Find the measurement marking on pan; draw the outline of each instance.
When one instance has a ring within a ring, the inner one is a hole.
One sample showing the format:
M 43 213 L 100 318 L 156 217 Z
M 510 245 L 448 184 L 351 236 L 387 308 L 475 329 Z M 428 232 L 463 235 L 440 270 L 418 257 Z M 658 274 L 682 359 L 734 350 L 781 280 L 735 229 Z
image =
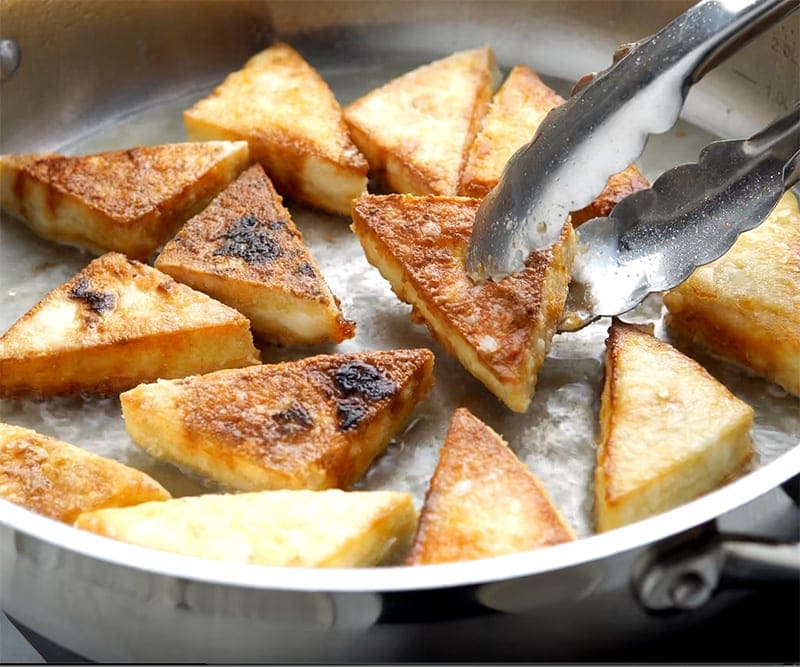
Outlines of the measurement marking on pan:
M 757 80 L 742 72 L 741 71 L 736 69 L 732 69 L 732 72 L 749 82 L 756 85 L 758 84 Z
M 790 106 L 790 97 L 785 91 L 768 84 L 766 87 L 766 97 L 783 110 L 788 110 Z

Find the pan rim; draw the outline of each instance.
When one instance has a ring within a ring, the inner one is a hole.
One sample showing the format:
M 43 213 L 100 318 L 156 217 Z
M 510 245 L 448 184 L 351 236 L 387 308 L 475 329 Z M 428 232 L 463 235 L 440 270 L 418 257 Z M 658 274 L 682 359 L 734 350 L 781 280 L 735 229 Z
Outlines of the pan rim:
M 374 593 L 414 591 L 486 584 L 554 572 L 585 565 L 631 550 L 652 545 L 661 540 L 690 530 L 740 507 L 775 488 L 800 472 L 800 443 L 770 463 L 725 486 L 695 500 L 663 513 L 605 533 L 599 533 L 555 546 L 478 560 L 416 566 L 386 566 L 363 568 L 319 568 L 274 566 L 218 561 L 156 550 L 89 533 L 33 512 L 0 498 L 0 525 L 74 554 L 150 575 L 207 584 L 249 589 L 319 593 Z

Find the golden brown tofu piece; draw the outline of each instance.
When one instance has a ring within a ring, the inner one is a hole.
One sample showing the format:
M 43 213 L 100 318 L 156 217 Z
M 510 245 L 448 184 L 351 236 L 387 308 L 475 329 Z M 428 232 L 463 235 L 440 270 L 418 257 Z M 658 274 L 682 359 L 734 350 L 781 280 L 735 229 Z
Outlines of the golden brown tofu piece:
M 263 165 L 279 192 L 285 196 L 330 212 L 347 215 L 353 198 L 366 191 L 368 164 L 350 138 L 338 103 L 325 81 L 295 50 L 279 42 L 249 59 L 242 69 L 231 74 L 211 94 L 183 113 L 184 123 L 189 137 L 196 140 L 219 139 L 244 139 L 249 143 L 252 157 Z
M 194 496 L 144 504 L 134 508 L 103 510 L 82 514 L 75 523 L 76 527 L 115 539 L 165 551 L 214 560 L 265 565 L 312 567 L 359 567 L 376 565 L 393 558 L 407 545 L 416 526 L 417 514 L 410 494 L 390 491 L 373 491 L 347 492 L 339 490 L 310 491 L 298 490 Z
M 170 494 L 148 475 L 113 460 L 96 455 L 57 439 L 21 427 L 0 423 L 0 497 L 39 514 L 71 524 L 81 513 L 105 508 L 124 507 L 150 501 L 170 499 Z
M 460 185 L 458 194 L 482 198 L 497 184 L 508 161 L 517 150 L 531 141 L 544 118 L 554 108 L 565 101 L 540 79 L 536 73 L 522 65 L 516 65 L 495 95 L 482 122 L 480 130 L 471 147 Z M 576 227 L 595 217 L 608 216 L 618 202 L 635 191 L 649 187 L 648 181 L 634 164 L 619 173 L 611 176 L 603 192 L 588 206 L 571 214 L 571 223 Z
M 181 380 L 142 385 L 121 395 L 122 409 L 128 432 L 134 442 L 154 457 L 164 459 L 197 472 L 226 487 L 241 490 L 346 488 L 358 479 L 404 423 L 432 385 L 433 354 L 426 349 L 415 349 L 314 356 L 297 361 L 218 372 Z
M 253 165 L 215 199 L 203 212 L 191 219 L 165 247 L 155 262 L 156 268 L 240 311 L 249 319 L 253 332 L 262 339 L 286 345 L 317 343 L 326 340 L 338 342 L 354 336 L 355 324 L 342 318 L 338 300 L 331 292 L 286 208 L 260 165 Z
M 160 271 L 118 253 L 107 253 L 92 262 L 74 277 L 48 294 L 0 337 L 0 397 L 65 395 L 83 392 L 114 394 L 143 382 L 260 363 L 258 353 L 254 346 L 247 319 L 236 311 L 175 281 Z
M 440 459 L 426 496 L 417 532 L 406 563 L 413 565 L 469 560 L 535 549 L 573 540 L 575 536 L 538 480 L 516 456 L 499 435 L 464 408 L 460 408 L 453 414 L 447 436 L 440 452 Z
M 36 234 L 50 240 L 87 249 L 97 254 L 107 251 L 117 251 L 144 261 L 190 217 L 199 211 L 246 167 L 250 159 L 246 142 L 213 142 L 172 144 L 134 148 L 78 157 L 49 154 L 0 155 L 0 206 L 27 224 Z
M 698 269 L 682 284 L 665 295 L 663 300 L 669 311 L 666 321 L 672 332 L 709 350 L 712 354 L 740 365 L 776 383 L 792 394 L 800 397 L 800 210 L 795 193 L 787 192 L 768 218 L 758 227 L 741 235 L 731 249 L 719 259 Z
M 364 248 L 368 261 L 379 269 L 400 299 L 414 306 L 413 316 L 425 322 L 434 336 L 463 366 L 511 409 L 518 412 L 526 412 L 534 393 L 537 376 L 549 348 L 564 306 L 575 247 L 574 232 L 569 224 L 565 225 L 560 240 L 549 249 L 531 254 L 524 269 L 497 282 L 489 280 L 475 285 L 466 272 L 465 256 L 479 200 L 455 197 L 419 197 L 408 195 L 370 195 L 359 198 L 354 205 L 352 228 Z
M 697 363 L 643 329 L 615 321 L 607 339 L 605 381 L 601 399 L 600 428 L 595 476 L 595 509 L 597 530 L 604 531 L 637 521 L 676 507 L 715 489 L 743 470 L 751 460 L 754 450 L 750 434 L 754 413 L 752 408 L 737 398 Z
M 392 191 L 419 194 L 456 195 L 468 152 L 490 99 L 496 70 L 493 50 L 487 48 L 458 52 L 407 73 L 374 90 L 346 107 L 343 113 L 355 142 L 366 156 L 372 172 Z
M 506 80 L 494 96 L 486 114 L 481 123 L 480 130 L 471 146 L 459 188 L 459 195 L 482 198 L 496 185 L 507 162 L 518 149 L 531 141 L 540 124 L 551 109 L 561 104 L 564 100 L 540 79 L 537 74 L 524 65 L 518 65 L 511 70 Z

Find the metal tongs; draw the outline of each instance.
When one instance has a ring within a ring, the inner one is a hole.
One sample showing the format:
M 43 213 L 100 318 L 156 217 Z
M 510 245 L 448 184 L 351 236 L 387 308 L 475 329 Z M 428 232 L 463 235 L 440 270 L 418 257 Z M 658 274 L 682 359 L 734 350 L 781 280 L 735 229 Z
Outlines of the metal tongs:
M 755 36 L 799 7 L 799 0 L 702 0 L 653 36 L 633 45 L 625 55 L 546 117 L 531 143 L 519 150 L 510 160 L 498 185 L 486 196 L 478 211 L 467 255 L 467 269 L 474 280 L 499 279 L 522 268 L 531 251 L 548 248 L 559 238 L 569 212 L 587 206 L 603 189 L 608 178 L 636 160 L 644 149 L 649 135 L 668 131 L 676 123 L 691 85 Z M 767 217 L 784 192 L 800 179 L 800 105 L 795 106 L 790 113 L 747 140 L 715 142 L 704 148 L 696 164 L 683 165 L 662 174 L 650 189 L 634 193 L 619 203 L 608 218 L 596 218 L 578 228 L 578 251 L 560 330 L 576 330 L 602 316 L 618 315 L 634 307 L 650 292 L 668 289 L 681 283 L 697 267 L 722 256 L 741 233 L 757 226 Z

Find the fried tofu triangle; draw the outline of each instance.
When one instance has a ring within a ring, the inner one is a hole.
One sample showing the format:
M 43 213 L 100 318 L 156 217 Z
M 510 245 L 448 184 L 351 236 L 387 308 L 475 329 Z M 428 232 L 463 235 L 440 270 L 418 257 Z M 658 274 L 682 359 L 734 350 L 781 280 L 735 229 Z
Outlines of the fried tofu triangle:
M 98 254 L 108 251 L 117 251 L 144 261 L 190 217 L 198 212 L 248 165 L 249 159 L 248 145 L 243 142 L 214 141 L 197 143 L 183 143 L 133 148 L 78 157 L 44 154 L 0 155 L 0 206 L 26 223 L 36 234 L 50 240 L 87 249 Z
M 498 182 L 507 162 L 518 149 L 532 140 L 539 126 L 549 111 L 564 102 L 562 97 L 540 80 L 537 74 L 524 65 L 518 65 L 512 69 L 507 78 L 494 96 L 482 121 L 478 133 L 469 149 L 468 157 L 462 176 L 458 194 L 478 198 L 484 197 Z
M 105 508 L 130 506 L 149 501 L 170 499 L 170 494 L 148 475 L 113 460 L 96 455 L 57 439 L 21 427 L 0 423 L 0 497 L 39 514 L 71 524 L 81 513 Z
M 666 319 L 668 328 L 680 338 L 692 341 L 708 349 L 712 354 L 740 365 L 778 384 L 796 396 L 800 396 L 800 210 L 796 194 L 787 192 L 767 219 L 758 227 L 741 235 L 731 249 L 719 259 L 698 269 L 683 283 L 663 297 L 669 312 Z
M 349 136 L 340 107 L 329 87 L 316 71 L 295 50 L 283 43 L 276 43 L 249 59 L 242 69 L 229 75 L 208 97 L 199 101 L 183 114 L 184 122 L 189 137 L 196 140 L 219 139 L 243 139 L 249 142 L 252 158 L 263 165 L 279 192 L 287 197 L 333 213 L 348 215 L 353 198 L 366 191 L 368 164 Z
M 342 318 L 338 300 L 331 292 L 281 199 L 260 165 L 253 165 L 225 190 L 199 215 L 191 219 L 165 247 L 155 262 L 156 268 L 242 312 L 250 321 L 253 332 L 262 339 L 286 345 L 317 343 L 326 340 L 339 342 L 354 335 L 355 324 Z
M 367 157 L 372 172 L 391 190 L 402 193 L 456 195 L 468 151 L 489 102 L 496 70 L 494 52 L 489 48 L 458 52 L 402 75 L 350 104 L 343 112 L 355 142 Z
M 522 65 L 517 65 L 511 72 L 492 100 L 477 136 L 471 147 L 457 194 L 482 198 L 497 184 L 508 161 L 517 150 L 532 140 L 540 124 L 551 109 L 561 104 L 565 101 L 540 79 L 536 73 Z M 610 177 L 606 187 L 596 200 L 583 209 L 572 213 L 571 220 L 574 228 L 594 217 L 608 216 L 618 202 L 635 191 L 649 187 L 649 183 L 634 164 L 623 171 Z
M 118 253 L 107 253 L 92 262 L 74 277 L 48 294 L 0 337 L 0 397 L 65 395 L 84 392 L 114 394 L 143 382 L 260 363 L 258 353 L 254 346 L 247 319 L 238 312 L 184 285 L 155 269 Z
M 698 364 L 641 328 L 614 320 L 607 340 L 605 382 L 601 399 L 600 429 L 595 476 L 595 509 L 597 530 L 604 531 L 637 521 L 676 507 L 716 488 L 744 470 L 754 453 L 750 432 L 753 422 L 753 409 L 737 398 Z
M 356 481 L 409 417 L 417 403 L 426 395 L 433 383 L 433 354 L 426 349 L 414 349 L 313 356 L 298 361 L 219 372 L 173 381 L 142 385 L 120 396 L 127 430 L 134 442 L 156 458 L 162 458 L 199 473 L 229 488 L 241 490 L 346 488 Z
M 650 183 L 645 176 L 641 173 L 636 165 L 632 164 L 624 170 L 610 177 L 605 188 L 592 203 L 582 209 L 571 213 L 570 220 L 576 228 L 585 222 L 598 217 L 608 217 L 619 202 L 633 193 L 650 187 Z
M 454 197 L 417 197 L 409 195 L 370 196 L 360 197 L 354 204 L 352 228 L 364 248 L 368 261 L 379 269 L 400 299 L 413 306 L 412 316 L 425 322 L 432 333 L 463 366 L 513 411 L 525 413 L 533 396 L 538 373 L 548 351 L 564 306 L 575 247 L 575 237 L 571 226 L 566 224 L 558 242 L 552 248 L 530 254 L 524 269 L 497 282 L 490 280 L 476 284 L 466 275 L 465 256 L 479 200 Z
M 279 566 L 322 567 L 359 567 L 377 565 L 394 559 L 405 549 L 416 526 L 417 514 L 410 494 L 390 491 L 324 491 L 285 490 L 251 493 L 192 496 L 161 502 L 146 503 L 135 508 L 89 512 L 78 517 L 75 527 L 115 539 L 170 552 L 222 561 Z
M 465 409 L 460 408 L 453 414 L 447 436 L 440 452 L 440 459 L 427 493 L 417 532 L 406 564 L 416 565 L 477 559 L 539 548 L 573 540 L 575 536 L 538 480 L 516 456 L 499 435 Z

